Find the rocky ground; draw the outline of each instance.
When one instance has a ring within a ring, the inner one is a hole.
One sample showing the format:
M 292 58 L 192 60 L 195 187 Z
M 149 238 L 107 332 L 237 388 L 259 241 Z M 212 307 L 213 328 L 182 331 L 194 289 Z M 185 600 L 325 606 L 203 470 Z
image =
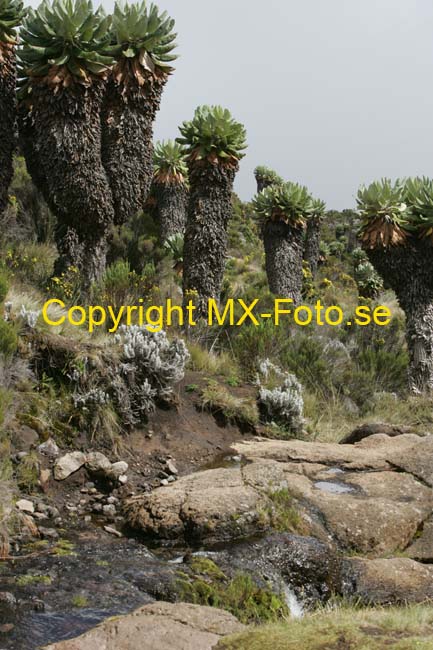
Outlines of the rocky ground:
M 150 647 L 211 648 L 222 642 L 222 637 L 242 630 L 242 624 L 228 612 L 178 603 L 184 600 L 227 607 L 246 623 L 258 622 L 271 609 L 298 616 L 336 597 L 366 605 L 400 605 L 433 600 L 433 436 L 420 437 L 400 428 L 380 425 L 358 430 L 342 444 L 271 440 L 235 433 L 207 415 L 199 436 L 185 430 L 183 452 L 179 437 L 172 444 L 167 423 L 154 421 L 140 438 L 150 447 L 134 454 L 132 445 L 121 461 L 99 451 L 64 450 L 49 440 L 34 449 L 41 460 L 39 494 L 21 499 L 15 504 L 22 524 L 10 551 L 18 559 L 0 562 L 0 647 L 29 650 L 57 641 L 50 649 L 135 648 L 138 634 Z M 255 609 L 242 614 L 232 596 L 241 576 L 247 576 Z M 91 626 L 118 613 L 127 616 L 109 621 L 86 633 Z M 203 414 L 195 411 L 195 424 L 203 425 Z M 16 451 L 18 463 L 25 457 L 26 450 Z M 60 642 L 84 632 L 78 640 Z

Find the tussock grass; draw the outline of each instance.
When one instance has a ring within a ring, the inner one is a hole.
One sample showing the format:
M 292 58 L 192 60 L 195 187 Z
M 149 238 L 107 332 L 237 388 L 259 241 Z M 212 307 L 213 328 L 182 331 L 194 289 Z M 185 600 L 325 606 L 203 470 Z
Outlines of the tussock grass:
M 302 619 L 257 627 L 251 627 L 243 633 L 221 640 L 217 646 L 217 650 L 301 650 L 366 650 L 431 650 L 433 646 L 433 606 L 427 604 L 401 608 L 388 608 L 362 609 L 346 607 L 326 612 L 320 612 L 309 615 Z
M 230 422 L 240 424 L 244 423 L 248 426 L 252 427 L 258 424 L 259 419 L 257 407 L 255 403 L 246 399 L 235 396 L 229 389 L 214 381 L 210 381 L 207 386 L 202 390 L 201 399 L 202 408 L 216 414 L 220 414 Z

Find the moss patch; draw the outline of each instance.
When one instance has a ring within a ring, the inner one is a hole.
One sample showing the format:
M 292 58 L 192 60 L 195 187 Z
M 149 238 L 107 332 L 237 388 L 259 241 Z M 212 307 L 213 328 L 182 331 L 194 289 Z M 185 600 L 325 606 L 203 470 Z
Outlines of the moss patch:
M 269 493 L 268 497 L 271 503 L 270 507 L 265 510 L 273 529 L 279 532 L 289 532 L 301 534 L 307 534 L 306 526 L 302 518 L 296 509 L 293 504 L 293 498 L 287 489 L 284 488 L 279 490 Z
M 229 611 L 244 623 L 254 623 L 274 621 L 289 615 L 288 608 L 280 596 L 268 589 L 259 587 L 248 574 L 238 573 L 232 578 L 227 577 L 221 569 L 210 559 L 195 557 L 191 561 L 192 576 L 182 572 L 178 572 L 177 586 L 180 599 L 185 602 L 215 607 Z
M 44 585 L 48 585 L 52 584 L 52 578 L 47 575 L 36 575 L 29 574 L 25 575 L 17 576 L 16 581 L 17 586 L 22 587 L 39 584 Z

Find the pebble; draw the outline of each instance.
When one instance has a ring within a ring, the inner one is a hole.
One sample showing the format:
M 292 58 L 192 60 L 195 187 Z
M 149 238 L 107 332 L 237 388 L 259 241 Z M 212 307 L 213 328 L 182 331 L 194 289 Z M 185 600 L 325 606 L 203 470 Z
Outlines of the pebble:
M 39 527 L 39 531 L 43 538 L 51 539 L 56 540 L 60 537 L 58 533 L 55 529 L 51 528 L 47 528 Z
M 160 482 L 161 486 L 167 486 L 169 485 L 169 481 L 168 480 L 164 478 L 163 480 L 162 478 Z
M 114 528 L 113 528 L 109 526 L 104 526 L 104 530 L 108 533 L 120 538 L 123 537 L 122 533 Z
M 113 518 L 116 514 L 116 508 L 114 504 L 107 504 L 109 505 L 104 505 L 102 509 L 104 515 L 112 517 L 110 516 L 113 516 Z
M 21 499 L 16 502 L 16 506 L 20 511 L 33 514 L 35 511 L 34 503 L 26 499 Z
M 176 467 L 172 461 L 170 460 L 168 460 L 166 464 L 167 469 L 169 473 L 173 475 L 177 475 L 178 473 L 178 471 Z

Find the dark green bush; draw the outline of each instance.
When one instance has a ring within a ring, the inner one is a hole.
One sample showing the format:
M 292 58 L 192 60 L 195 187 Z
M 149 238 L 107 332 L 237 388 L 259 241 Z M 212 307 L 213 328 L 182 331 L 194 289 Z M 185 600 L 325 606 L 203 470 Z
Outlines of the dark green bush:
M 5 273 L 0 271 L 0 305 L 2 304 L 6 297 L 9 287 L 9 283 Z
M 0 319 L 0 353 L 8 357 L 11 356 L 16 352 L 18 343 L 18 337 L 16 332 L 13 326 L 2 319 Z

